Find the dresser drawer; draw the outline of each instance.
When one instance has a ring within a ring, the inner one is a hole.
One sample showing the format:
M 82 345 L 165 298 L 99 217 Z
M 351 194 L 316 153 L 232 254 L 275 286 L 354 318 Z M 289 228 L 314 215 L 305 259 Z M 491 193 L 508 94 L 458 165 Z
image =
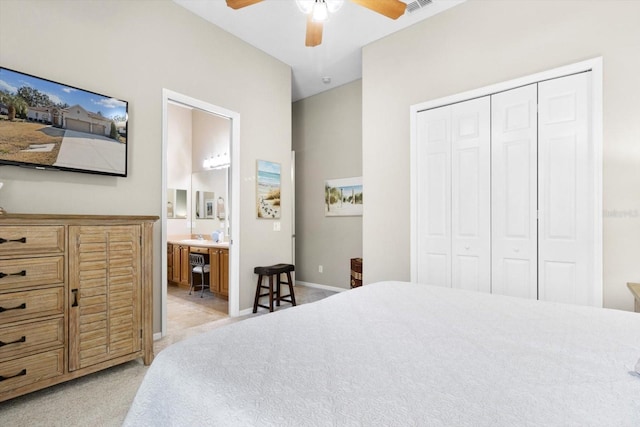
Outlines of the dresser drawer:
M 59 315 L 64 313 L 64 287 L 56 287 L 54 288 L 0 294 L 0 326 L 5 325 L 10 322 L 35 319 L 39 317 L 51 315 Z
M 0 291 L 15 290 L 30 288 L 37 285 L 62 283 L 64 280 L 64 256 L 57 256 L 55 257 L 31 258 L 24 258 L 8 260 L 0 260 Z
M 10 360 L 6 362 L 0 362 L 0 393 L 6 392 L 44 380 L 64 374 L 64 353 L 63 349 L 57 349 L 14 360 Z
M 41 351 L 53 348 L 60 347 L 64 344 L 64 320 L 61 316 L 60 318 L 34 322 L 1 328 L 0 329 L 0 360 L 5 360 L 18 357 L 29 352 Z
M 2 226 L 0 229 L 0 256 L 5 255 L 20 255 L 24 254 L 29 255 L 33 254 L 54 253 L 63 253 L 65 249 L 64 244 L 65 235 L 63 226 Z

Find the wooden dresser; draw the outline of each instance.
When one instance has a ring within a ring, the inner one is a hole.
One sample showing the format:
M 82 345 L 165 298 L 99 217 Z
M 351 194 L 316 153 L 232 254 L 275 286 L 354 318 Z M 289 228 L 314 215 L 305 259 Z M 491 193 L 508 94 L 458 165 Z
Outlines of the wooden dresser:
M 70 215 L 0 214 L 0 402 L 21 395 L 141 357 L 146 365 L 150 364 L 153 358 L 152 319 L 152 231 L 156 216 L 102 216 Z

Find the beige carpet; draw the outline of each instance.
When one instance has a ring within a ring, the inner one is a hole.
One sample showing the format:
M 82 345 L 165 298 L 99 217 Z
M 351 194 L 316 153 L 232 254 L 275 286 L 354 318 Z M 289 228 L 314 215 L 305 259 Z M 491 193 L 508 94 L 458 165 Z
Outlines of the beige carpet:
M 147 369 L 141 360 L 137 360 L 4 402 L 0 403 L 0 427 L 30 427 L 43 426 L 88 427 L 121 426 L 141 382 Z M 154 342 L 155 355 L 171 344 L 199 333 L 213 329 L 254 316 L 266 314 L 266 310 L 260 310 L 257 314 L 236 318 L 222 317 L 226 314 L 217 311 L 222 303 L 218 302 L 211 296 L 201 299 L 197 296 L 189 297 L 187 291 L 170 288 L 169 311 L 170 321 L 167 335 L 160 340 Z M 319 300 L 333 294 L 333 292 L 298 285 L 295 290 L 298 305 Z M 206 323 L 189 327 L 194 319 L 209 319 Z M 281 308 L 286 309 L 288 304 Z
M 96 373 L 23 396 L 0 403 L 0 426 L 23 427 L 47 426 L 84 427 L 120 426 L 124 419 L 147 369 L 139 359 Z M 155 342 L 154 349 L 156 354 L 171 344 L 193 335 L 238 321 L 243 318 L 225 318 L 193 327 L 175 333 Z

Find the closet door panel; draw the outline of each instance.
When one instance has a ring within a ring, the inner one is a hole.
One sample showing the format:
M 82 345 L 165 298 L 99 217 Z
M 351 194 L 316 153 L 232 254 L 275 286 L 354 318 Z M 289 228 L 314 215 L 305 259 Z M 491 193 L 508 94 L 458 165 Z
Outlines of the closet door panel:
M 418 195 L 417 246 L 418 258 L 417 281 L 426 284 L 451 287 L 451 281 L 451 177 L 450 108 L 447 106 L 418 113 L 418 127 L 417 131 L 418 143 L 417 155 L 419 167 L 417 173 L 417 185 L 421 190 Z
M 452 235 L 452 287 L 469 290 L 491 292 L 491 283 L 490 201 L 490 97 L 484 97 L 473 100 L 462 102 L 451 106 L 451 145 L 452 169 L 451 173 Z
M 592 141 L 589 134 L 589 107 L 590 103 L 588 85 L 590 73 L 583 73 L 539 83 L 539 204 L 540 208 L 539 233 L 539 298 L 544 300 L 593 306 L 595 300 L 592 289 L 592 231 L 595 225 L 593 212 L 595 189 L 592 179 L 593 173 L 591 165 Z
M 537 117 L 536 109 L 537 96 L 537 84 L 527 86 L 492 95 L 492 293 L 535 299 L 537 298 Z

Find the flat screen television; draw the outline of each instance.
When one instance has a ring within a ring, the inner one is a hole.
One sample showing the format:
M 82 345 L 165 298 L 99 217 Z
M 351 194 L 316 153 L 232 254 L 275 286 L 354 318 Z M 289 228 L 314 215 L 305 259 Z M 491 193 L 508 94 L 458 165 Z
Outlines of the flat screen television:
M 128 144 L 127 138 L 128 112 L 128 102 L 105 95 L 5 68 L 0 66 L 0 165 L 11 165 L 42 169 L 60 170 L 126 177 Z

